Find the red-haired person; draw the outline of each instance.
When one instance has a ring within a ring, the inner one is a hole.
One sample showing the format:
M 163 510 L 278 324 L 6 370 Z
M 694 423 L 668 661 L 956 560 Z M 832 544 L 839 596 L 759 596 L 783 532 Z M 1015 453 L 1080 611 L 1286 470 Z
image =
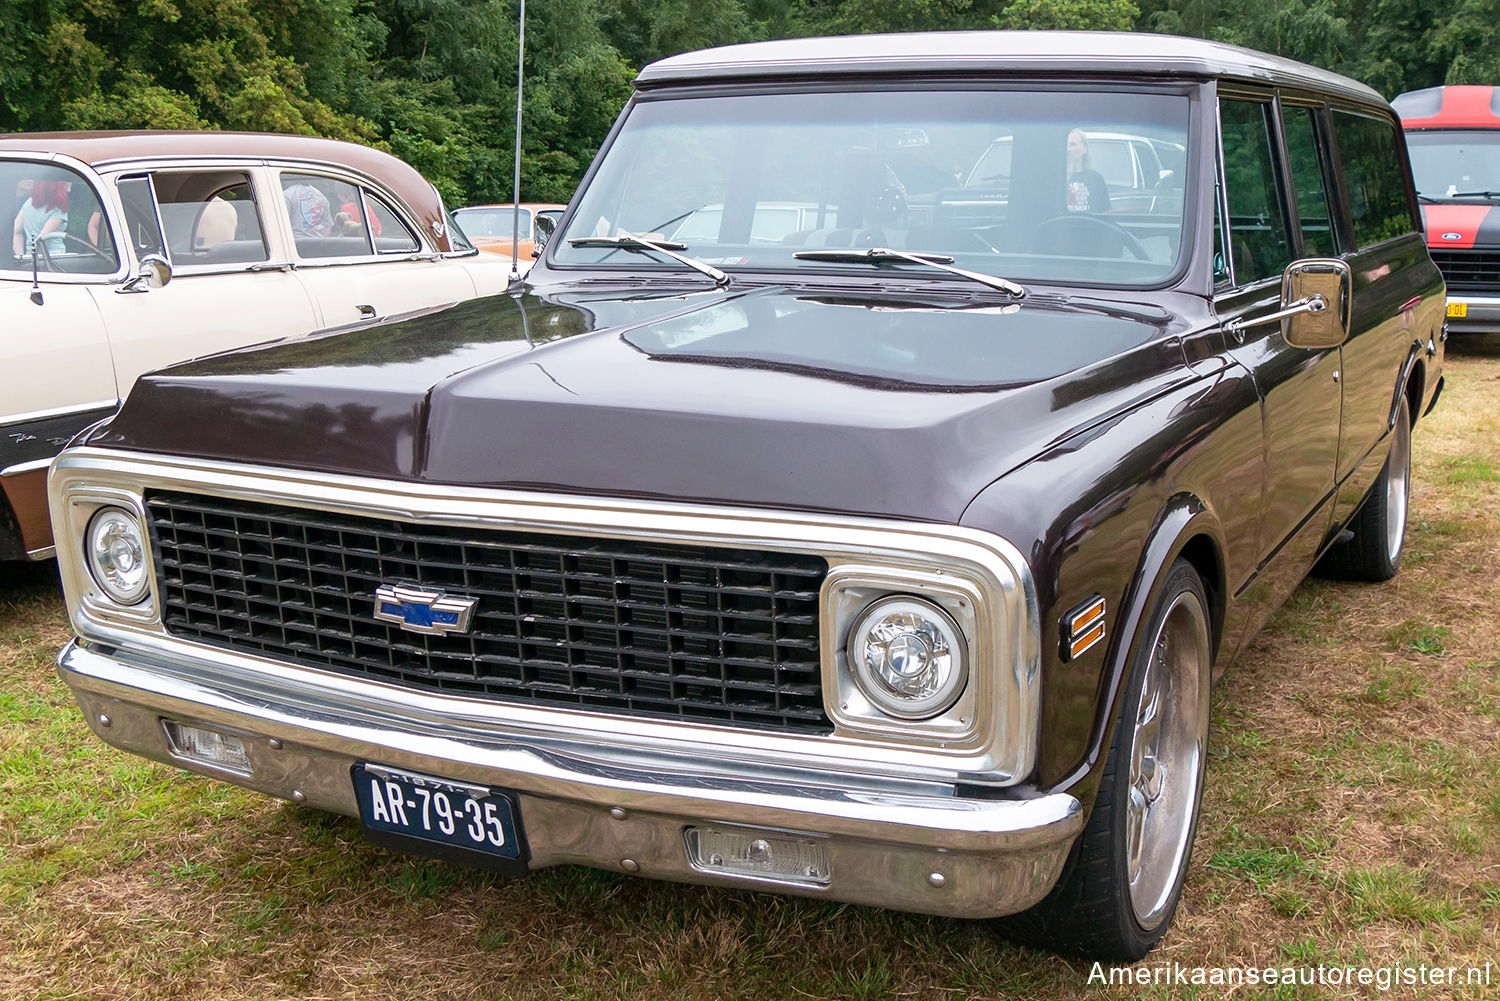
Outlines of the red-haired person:
M 64 249 L 64 232 L 68 218 L 68 182 L 52 180 L 36 180 L 32 187 L 30 197 L 17 213 L 13 228 L 13 251 L 18 258 L 31 255 L 33 244 L 39 239 L 45 240 L 43 249 L 54 254 Z

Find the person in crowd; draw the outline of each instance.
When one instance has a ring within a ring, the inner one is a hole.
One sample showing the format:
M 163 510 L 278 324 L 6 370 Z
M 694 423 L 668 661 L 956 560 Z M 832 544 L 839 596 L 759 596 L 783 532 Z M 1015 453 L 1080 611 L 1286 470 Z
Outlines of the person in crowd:
M 330 235 L 333 229 L 334 219 L 328 199 L 318 188 L 306 183 L 295 183 L 284 187 L 284 197 L 294 235 L 300 237 Z
M 1107 185 L 1102 175 L 1092 168 L 1089 157 L 1087 137 L 1081 129 L 1073 129 L 1067 136 L 1067 178 L 1066 207 L 1070 212 L 1106 213 L 1110 206 L 1110 197 Z
M 16 214 L 13 229 L 13 252 L 17 258 L 29 256 L 36 241 L 43 240 L 42 249 L 49 253 L 58 253 L 64 250 L 64 234 L 68 219 L 68 182 L 54 180 L 35 180 L 29 196 Z

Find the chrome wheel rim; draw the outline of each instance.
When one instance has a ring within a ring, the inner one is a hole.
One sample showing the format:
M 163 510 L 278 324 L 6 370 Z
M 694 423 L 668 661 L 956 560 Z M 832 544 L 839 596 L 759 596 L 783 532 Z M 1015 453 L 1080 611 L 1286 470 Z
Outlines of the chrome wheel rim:
M 1126 805 L 1126 839 L 1130 901 L 1138 923 L 1148 931 L 1160 925 L 1168 913 L 1189 850 L 1202 775 L 1208 723 L 1208 669 L 1210 654 L 1206 612 L 1197 594 L 1185 591 L 1174 599 L 1163 617 L 1152 646 L 1134 713 Z
M 1387 556 L 1390 563 L 1394 565 L 1400 557 L 1403 547 L 1409 500 L 1410 466 L 1410 422 L 1408 407 L 1403 403 L 1399 410 L 1396 426 L 1393 430 L 1392 441 L 1387 467 L 1385 504 L 1386 508 Z

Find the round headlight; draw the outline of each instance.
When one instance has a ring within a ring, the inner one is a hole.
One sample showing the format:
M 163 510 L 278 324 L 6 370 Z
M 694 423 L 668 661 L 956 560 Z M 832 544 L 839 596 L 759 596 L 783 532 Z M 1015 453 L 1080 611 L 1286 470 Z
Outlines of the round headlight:
M 94 515 L 87 532 L 86 553 L 91 573 L 100 587 L 110 599 L 124 605 L 133 605 L 142 601 L 148 593 L 149 578 L 143 529 L 134 515 L 120 508 L 106 507 Z
M 963 636 L 951 617 L 932 602 L 914 598 L 892 597 L 875 602 L 861 614 L 851 631 L 847 651 L 851 673 L 860 690 L 883 712 L 903 718 L 926 718 L 943 712 L 957 700 L 967 678 L 966 652 Z

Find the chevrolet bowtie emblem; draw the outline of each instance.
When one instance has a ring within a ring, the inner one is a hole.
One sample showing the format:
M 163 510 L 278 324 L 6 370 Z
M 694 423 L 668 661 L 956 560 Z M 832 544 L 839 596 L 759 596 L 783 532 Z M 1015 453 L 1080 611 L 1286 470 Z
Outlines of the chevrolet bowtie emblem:
M 434 635 L 468 631 L 472 614 L 478 599 L 449 594 L 412 585 L 380 585 L 376 590 L 374 617 L 378 620 L 392 622 L 411 632 Z

